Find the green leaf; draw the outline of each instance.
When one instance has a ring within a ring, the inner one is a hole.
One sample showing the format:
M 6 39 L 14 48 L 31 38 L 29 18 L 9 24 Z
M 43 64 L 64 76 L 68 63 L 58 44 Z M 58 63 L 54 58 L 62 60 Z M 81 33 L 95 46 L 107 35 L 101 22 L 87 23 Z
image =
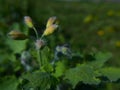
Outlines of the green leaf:
M 101 68 L 105 63 L 107 61 L 112 57 L 112 54 L 108 52 L 99 52 L 95 54 L 95 59 L 97 60 L 89 62 L 89 65 L 93 66 L 95 69 Z
M 44 47 L 43 48 L 41 51 L 42 56 L 41 54 L 42 58 L 43 58 L 42 63 L 45 64 L 49 62 L 50 62 L 51 58 L 51 52 L 49 47 L 46 46 Z
M 53 74 L 55 77 L 59 77 L 63 75 L 65 72 L 67 67 L 66 66 L 64 62 L 60 61 L 56 63 L 55 73 Z
M 10 48 L 13 52 L 14 53 L 19 53 L 26 48 L 26 45 L 28 40 L 19 41 L 15 40 L 7 39 L 6 42 Z
M 108 67 L 100 69 L 100 71 L 101 75 L 106 77 L 111 81 L 118 81 L 116 80 L 120 79 L 120 68 L 111 67 Z
M 27 88 L 40 88 L 40 90 L 46 90 L 52 88 L 50 87 L 57 84 L 57 79 L 49 74 L 50 73 L 40 72 L 33 72 L 35 73 L 30 73 L 23 76 L 23 79 L 25 79 L 29 81 L 25 86 Z
M 49 63 L 44 64 L 41 68 L 41 71 L 46 72 L 53 72 L 54 71 L 53 66 Z
M 14 76 L 9 76 L 11 77 L 6 77 L 2 79 L 4 80 L 0 81 L 0 90 L 17 90 L 17 88 L 18 84 L 19 84 L 17 80 Z
M 83 82 L 85 84 L 95 84 L 96 85 L 100 83 L 100 81 L 97 77 L 96 79 L 96 72 L 94 72 L 93 68 L 90 66 L 83 64 L 79 66 L 78 67 L 69 69 L 65 74 L 65 79 L 68 79 L 73 86 L 73 89 L 79 82 Z
M 26 43 L 27 45 L 28 40 L 19 40 L 21 41 L 17 40 L 13 40 L 9 38 L 8 37 L 5 41 L 5 42 L 8 46 L 13 52 L 14 53 L 19 53 L 26 48 Z M 27 35 L 28 35 L 28 31 L 29 32 L 27 27 L 21 24 L 17 23 L 13 23 L 11 27 L 11 30 L 17 30 L 22 32 Z

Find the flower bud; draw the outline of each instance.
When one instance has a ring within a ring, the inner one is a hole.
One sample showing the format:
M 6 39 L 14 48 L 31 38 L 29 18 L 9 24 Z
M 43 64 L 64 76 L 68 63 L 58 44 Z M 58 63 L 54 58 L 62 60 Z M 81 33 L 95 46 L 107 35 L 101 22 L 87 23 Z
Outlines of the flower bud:
M 59 26 L 54 24 L 46 28 L 43 34 L 43 36 L 46 36 L 52 34 L 58 27 Z
M 32 58 L 30 53 L 27 51 L 23 51 L 21 55 L 21 56 L 20 60 L 22 65 L 23 65 L 26 70 L 27 71 L 31 71 L 33 69 L 31 61 L 31 57 Z
M 30 52 L 26 51 L 23 51 L 21 55 L 21 60 L 30 60 L 31 59 L 31 55 Z
M 57 52 L 60 52 L 64 55 L 69 56 L 70 53 L 71 55 L 71 49 L 68 47 L 64 45 L 62 46 L 57 46 L 56 49 Z
M 10 36 L 12 39 L 17 40 L 24 40 L 28 38 L 26 35 L 19 31 L 16 31 L 14 30 L 10 32 L 9 31 L 8 36 Z
M 115 43 L 116 47 L 120 47 L 120 41 L 116 41 Z
M 46 27 L 46 28 L 54 24 L 54 23 L 56 19 L 56 17 L 54 16 L 52 17 L 50 17 L 47 22 Z
M 45 41 L 40 39 L 41 40 L 36 40 L 35 45 L 37 50 L 38 50 L 45 46 L 46 42 Z
M 96 33 L 100 36 L 102 36 L 106 33 L 102 30 L 100 30 Z
M 65 55 L 66 56 L 70 59 L 72 58 L 72 53 L 71 49 L 68 44 L 65 44 L 61 46 L 57 46 L 55 50 L 54 60 L 58 60 L 61 55 Z
M 90 23 L 92 21 L 93 17 L 92 15 L 88 15 L 84 20 L 83 22 L 86 23 Z
M 33 28 L 34 26 L 32 22 L 32 20 L 29 16 L 25 16 L 24 19 L 25 24 L 30 28 Z

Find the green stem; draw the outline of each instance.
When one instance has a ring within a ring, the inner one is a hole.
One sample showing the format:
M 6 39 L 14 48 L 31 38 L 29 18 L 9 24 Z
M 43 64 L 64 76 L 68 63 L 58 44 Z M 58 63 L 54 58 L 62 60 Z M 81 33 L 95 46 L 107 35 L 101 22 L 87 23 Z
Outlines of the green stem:
M 41 67 L 43 64 L 42 57 L 42 53 L 40 49 L 39 51 L 41 63 Z
M 39 38 L 41 39 L 45 36 L 42 34 L 43 35 Z
M 39 38 L 38 35 L 38 33 L 35 27 L 33 27 L 34 32 L 35 32 L 37 40 Z
M 37 54 L 38 62 L 41 68 L 42 64 L 42 59 L 41 50 L 37 50 Z M 39 39 L 38 33 L 35 27 L 33 27 L 33 29 L 35 33 L 37 40 Z
M 38 61 L 41 68 L 42 64 L 41 52 L 40 50 L 37 50 Z

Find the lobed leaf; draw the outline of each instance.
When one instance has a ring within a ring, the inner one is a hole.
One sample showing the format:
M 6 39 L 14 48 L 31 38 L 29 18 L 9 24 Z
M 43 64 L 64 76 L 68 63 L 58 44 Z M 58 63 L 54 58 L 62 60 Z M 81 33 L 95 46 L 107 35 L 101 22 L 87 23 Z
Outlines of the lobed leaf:
M 19 84 L 17 79 L 13 76 L 8 76 L 10 77 L 6 77 L 2 79 L 4 80 L 0 81 L 0 90 L 17 90 L 17 88 L 18 84 Z
M 89 62 L 89 65 L 93 66 L 95 69 L 101 68 L 105 63 L 107 61 L 112 57 L 112 54 L 108 52 L 99 52 L 95 54 L 95 58 L 96 60 Z
M 8 39 L 7 38 L 6 42 L 9 46 L 11 50 L 15 53 L 19 53 L 25 49 L 26 47 L 27 41 L 29 40 L 20 41 L 16 41 L 15 39 L 15 41 Z
M 52 88 L 50 87 L 56 85 L 57 81 L 56 78 L 55 78 L 48 73 L 42 72 L 36 72 L 32 73 L 30 75 L 30 73 L 23 76 L 24 79 L 27 80 L 28 80 L 28 82 L 25 86 L 25 87 L 30 88 L 40 88 L 40 90 L 46 90 Z
M 116 80 L 120 79 L 120 68 L 111 67 L 108 67 L 100 69 L 100 71 L 101 75 L 107 77 L 111 82 L 114 81 L 118 81 Z
M 55 73 L 53 74 L 56 78 L 57 77 L 63 76 L 66 70 L 66 66 L 65 63 L 64 63 L 60 61 L 56 63 Z
M 83 64 L 79 66 L 74 68 L 69 69 L 65 74 L 65 79 L 68 79 L 73 86 L 74 89 L 76 85 L 80 82 L 82 82 L 86 84 L 95 84 L 96 85 L 100 83 L 100 81 L 97 77 L 96 79 L 96 72 L 94 72 L 93 68 L 91 66 L 84 64 Z

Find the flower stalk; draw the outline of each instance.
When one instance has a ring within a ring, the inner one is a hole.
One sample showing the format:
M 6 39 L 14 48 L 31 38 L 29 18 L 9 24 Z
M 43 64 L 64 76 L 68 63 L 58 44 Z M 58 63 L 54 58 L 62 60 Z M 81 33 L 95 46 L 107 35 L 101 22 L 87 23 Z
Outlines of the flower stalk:
M 42 66 L 42 60 L 41 49 L 37 49 L 37 57 L 40 67 Z M 38 33 L 35 27 L 33 27 L 33 29 L 35 33 L 37 40 L 39 39 Z
M 29 16 L 25 16 L 24 19 L 25 23 L 28 27 L 33 29 L 35 33 L 36 37 L 36 41 L 35 44 L 37 52 L 37 59 L 40 66 L 41 67 L 43 63 L 41 62 L 43 62 L 42 59 L 42 54 L 41 49 L 45 44 L 44 40 L 41 39 L 45 36 L 47 36 L 53 33 L 58 27 L 56 20 L 56 17 L 54 16 L 49 18 L 46 24 L 46 28 L 40 38 L 39 40 L 39 36 L 38 33 L 36 29 L 37 28 L 35 28 L 31 18 Z
M 37 31 L 36 28 L 35 28 L 31 18 L 29 16 L 25 16 L 24 19 L 25 23 L 28 27 L 33 29 L 35 33 L 37 41 L 39 38 L 39 36 Z M 42 64 L 42 59 L 41 50 L 39 49 L 37 49 L 37 59 L 40 66 L 41 68 Z

